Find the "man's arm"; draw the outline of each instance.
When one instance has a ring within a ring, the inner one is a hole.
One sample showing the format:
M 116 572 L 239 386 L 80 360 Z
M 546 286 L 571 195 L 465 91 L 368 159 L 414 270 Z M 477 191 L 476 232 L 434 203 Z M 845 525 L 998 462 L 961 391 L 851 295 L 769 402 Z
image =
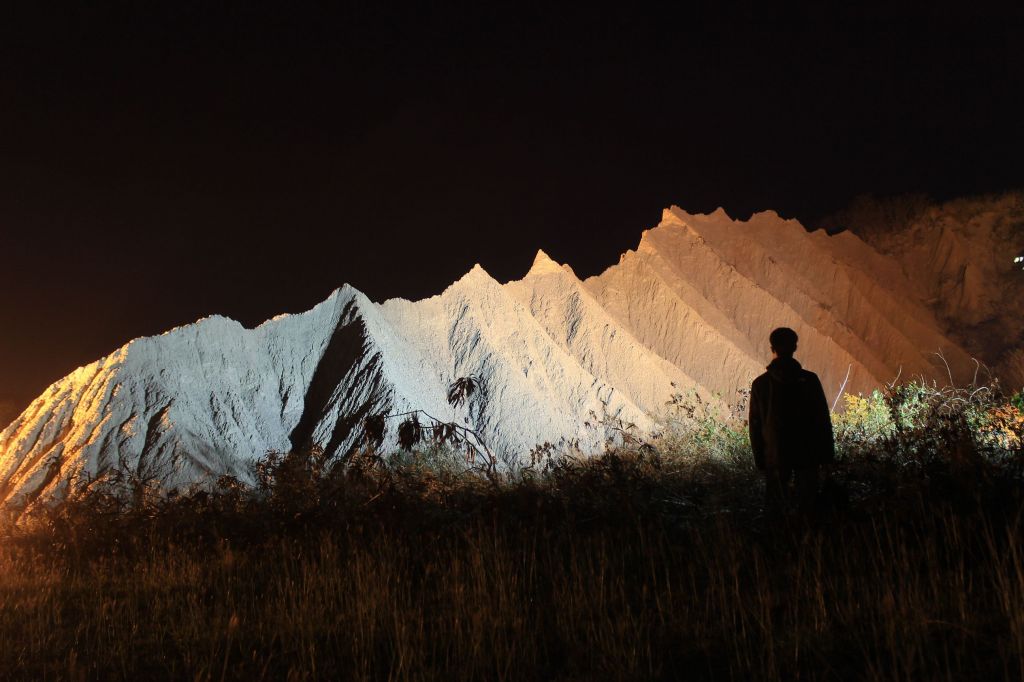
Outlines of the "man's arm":
M 750 396 L 748 421 L 750 442 L 757 468 L 763 470 L 765 465 L 764 458 L 764 452 L 765 448 L 762 427 L 762 420 L 759 391 L 757 389 L 757 383 L 752 384 Z
M 816 394 L 813 404 L 815 423 L 819 432 L 820 456 L 822 464 L 828 464 L 834 461 L 835 454 L 834 449 L 834 436 L 830 408 L 819 378 L 815 374 Z

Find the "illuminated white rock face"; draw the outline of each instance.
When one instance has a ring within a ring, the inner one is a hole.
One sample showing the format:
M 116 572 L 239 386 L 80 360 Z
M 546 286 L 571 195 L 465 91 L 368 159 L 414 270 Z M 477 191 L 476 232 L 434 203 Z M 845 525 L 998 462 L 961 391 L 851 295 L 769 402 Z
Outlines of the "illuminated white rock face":
M 673 207 L 616 266 L 584 281 L 540 252 L 525 278 L 502 285 L 477 266 L 438 296 L 415 302 L 396 298 L 377 305 L 347 284 L 307 313 L 277 317 L 252 330 L 225 318 L 211 317 L 155 337 L 139 339 L 52 385 L 0 434 L 0 503 L 60 493 L 67 484 L 120 464 L 178 486 L 224 473 L 247 476 L 249 462 L 267 452 L 317 444 L 332 452 L 346 452 L 360 435 L 364 416 L 421 409 L 438 418 L 471 423 L 497 454 L 522 458 L 537 443 L 576 444 L 585 452 L 598 451 L 609 433 L 594 425 L 593 413 L 635 423 L 640 431 L 651 430 L 671 393 L 693 391 L 731 403 L 769 361 L 768 334 L 776 326 L 791 326 L 801 337 L 797 358 L 820 375 L 830 397 L 836 395 L 847 376 L 846 391 L 865 392 L 898 375 L 946 378 L 947 371 L 934 354 L 941 349 L 955 376 L 969 378 L 974 366 L 967 354 L 940 333 L 938 323 L 895 261 L 878 254 L 851 234 L 807 233 L 801 225 L 766 211 L 745 222 L 732 221 L 723 211 L 695 216 Z M 457 410 L 446 401 L 446 389 L 456 377 L 477 375 L 486 388 Z M 390 421 L 389 441 L 393 444 L 396 421 Z

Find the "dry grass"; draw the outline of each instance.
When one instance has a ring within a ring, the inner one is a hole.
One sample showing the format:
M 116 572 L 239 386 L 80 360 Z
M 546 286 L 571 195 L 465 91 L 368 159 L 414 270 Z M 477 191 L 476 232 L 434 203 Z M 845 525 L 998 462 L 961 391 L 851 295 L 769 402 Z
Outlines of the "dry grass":
M 295 454 L 276 461 L 259 489 L 223 480 L 220 488 L 163 498 L 100 489 L 38 513 L 6 531 L 0 552 L 0 673 L 3 679 L 353 679 L 564 680 L 733 679 L 1019 679 L 1024 673 L 1024 498 L 1021 491 L 1020 451 L 964 450 L 963 434 L 949 434 L 948 448 L 900 425 L 884 438 L 847 443 L 836 477 L 851 498 L 811 519 L 765 517 L 760 510 L 760 479 L 736 453 L 698 453 L 701 442 L 738 443 L 736 438 L 685 439 L 687 451 L 616 450 L 594 460 L 549 462 L 546 470 L 491 480 L 408 458 L 387 466 L 362 461 L 330 468 L 313 456 Z

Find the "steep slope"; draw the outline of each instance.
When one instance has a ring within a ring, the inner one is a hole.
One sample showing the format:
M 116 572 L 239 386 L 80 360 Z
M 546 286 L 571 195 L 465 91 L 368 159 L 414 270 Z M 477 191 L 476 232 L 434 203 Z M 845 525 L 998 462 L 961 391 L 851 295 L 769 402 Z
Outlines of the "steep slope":
M 958 378 L 968 377 L 973 365 L 967 355 L 937 332 L 935 318 L 908 294 L 911 284 L 892 270 L 883 275 L 862 252 L 857 260 L 876 272 L 865 274 L 844 262 L 856 245 L 833 245 L 840 239 L 827 237 L 823 232 L 808 233 L 795 221 L 784 221 L 772 212 L 756 214 L 748 221 L 731 221 L 722 209 L 708 216 L 695 216 L 675 208 L 667 212 L 660 226 L 646 233 L 640 249 L 646 244 L 674 268 L 675 272 L 706 292 L 737 323 L 753 346 L 763 344 L 769 332 L 784 319 L 801 335 L 800 357 L 811 367 L 820 368 L 824 386 L 837 390 L 849 370 L 849 389 L 862 392 L 894 378 L 901 370 L 908 376 L 932 376 L 945 370 L 935 352 L 943 352 Z M 715 263 L 722 263 L 729 276 L 712 272 Z M 727 289 L 719 285 L 723 280 L 730 281 Z
M 361 295 L 347 286 L 304 315 L 278 317 L 250 331 L 226 318 L 212 317 L 158 336 L 134 340 L 117 351 L 55 383 L 0 434 L 0 502 L 16 494 L 29 497 L 58 490 L 67 482 L 95 476 L 108 468 L 124 466 L 140 477 L 157 476 L 174 486 L 221 473 L 245 474 L 246 463 L 270 450 L 288 450 L 291 436 L 312 422 L 321 427 L 311 440 L 320 440 L 335 428 L 336 414 L 357 411 L 367 402 L 379 402 L 373 382 L 349 381 L 361 389 L 324 402 L 325 379 L 326 370 L 350 362 L 350 371 L 374 364 L 374 354 L 367 351 L 365 339 L 355 344 L 346 360 L 337 340 L 359 327 L 357 308 Z
M 589 453 L 599 450 L 616 419 L 648 433 L 672 393 L 693 391 L 708 400 L 732 403 L 770 359 L 766 336 L 775 326 L 792 326 L 801 336 L 798 358 L 819 374 L 831 401 L 841 391 L 867 391 L 898 375 L 963 380 L 974 370 L 970 357 L 944 334 L 942 321 L 936 319 L 935 286 L 909 278 L 905 262 L 878 253 L 851 233 L 829 236 L 767 212 L 734 222 L 722 210 L 699 216 L 672 207 L 614 267 L 581 282 L 569 266 L 557 264 L 540 251 L 524 278 L 500 285 L 478 265 L 438 296 L 414 302 L 396 298 L 377 305 L 347 284 L 307 313 L 278 317 L 250 330 L 226 318 L 212 317 L 158 336 L 137 340 L 54 383 L 0 434 L 0 504 L 59 494 L 69 485 L 117 467 L 176 487 L 226 473 L 247 477 L 252 461 L 268 451 L 318 446 L 333 454 L 347 453 L 361 439 L 363 418 L 417 410 L 475 428 L 502 461 L 510 463 L 544 441 Z M 1006 295 L 991 292 L 992 265 L 983 263 L 954 290 L 959 306 L 989 306 Z M 474 375 L 485 387 L 458 409 L 447 404 L 447 388 L 456 378 Z M 906 262 L 925 262 L 944 248 L 942 235 L 937 243 Z M 387 420 L 386 447 L 395 447 L 398 417 Z M 1003 349 L 1020 349 L 1019 339 L 1003 339 Z M 944 273 L 956 258 L 949 254 L 939 271 Z M 941 350 L 950 370 L 934 355 Z
M 381 305 L 382 316 L 420 364 L 408 383 L 433 387 L 429 395 L 421 392 L 408 405 L 422 408 L 440 419 L 463 418 L 483 433 L 491 448 L 504 458 L 523 455 L 537 443 L 577 443 L 584 451 L 594 451 L 608 434 L 585 424 L 591 412 L 601 417 L 616 417 L 648 428 L 651 422 L 629 394 L 595 376 L 554 339 L 524 304 L 478 266 L 439 296 L 414 303 L 397 298 Z M 447 405 L 445 389 L 456 377 L 478 375 L 485 388 L 463 412 L 455 412 Z
M 532 267 L 523 279 L 505 284 L 506 289 L 527 308 L 549 336 L 591 375 L 601 382 L 628 395 L 639 408 L 649 413 L 656 413 L 664 406 L 665 398 L 675 392 L 697 391 L 710 399 L 703 387 L 678 366 L 654 353 L 618 322 L 584 286 L 568 266 L 555 263 L 543 251 L 539 251 Z

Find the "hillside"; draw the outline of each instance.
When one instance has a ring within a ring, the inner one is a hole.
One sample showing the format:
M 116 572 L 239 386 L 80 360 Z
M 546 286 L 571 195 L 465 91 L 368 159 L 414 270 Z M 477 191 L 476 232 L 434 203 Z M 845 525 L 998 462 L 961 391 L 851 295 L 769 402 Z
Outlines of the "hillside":
M 951 341 L 946 311 L 934 303 L 936 292 L 907 275 L 911 259 L 896 256 L 897 246 L 874 249 L 850 231 L 830 236 L 768 211 L 738 222 L 721 210 L 696 216 L 674 207 L 665 211 L 660 225 L 644 232 L 638 246 L 600 275 L 582 280 L 541 252 L 523 279 L 501 284 L 477 266 L 439 295 L 413 303 L 399 298 L 376 304 L 347 284 L 305 314 L 279 316 L 251 330 L 223 317 L 210 317 L 155 337 L 138 339 L 53 384 L 0 434 L 0 504 L 59 492 L 70 482 L 85 480 L 115 466 L 180 485 L 225 473 L 247 476 L 249 462 L 269 451 L 321 445 L 330 453 L 345 453 L 357 443 L 365 416 L 421 409 L 439 419 L 473 425 L 503 462 L 512 462 L 543 442 L 588 453 L 598 451 L 611 432 L 599 421 L 619 419 L 650 432 L 670 395 L 692 391 L 711 401 L 732 402 L 771 359 L 766 337 L 775 326 L 791 326 L 801 335 L 797 358 L 819 374 L 830 400 L 840 392 L 866 392 L 899 375 L 968 382 L 976 369 L 962 335 Z M 998 254 L 973 252 L 958 311 L 1002 294 L 990 260 Z M 479 377 L 485 388 L 456 410 L 446 400 L 449 383 L 469 374 Z M 387 442 L 394 445 L 396 423 L 388 422 Z M 946 263 L 960 262 L 955 244 Z

